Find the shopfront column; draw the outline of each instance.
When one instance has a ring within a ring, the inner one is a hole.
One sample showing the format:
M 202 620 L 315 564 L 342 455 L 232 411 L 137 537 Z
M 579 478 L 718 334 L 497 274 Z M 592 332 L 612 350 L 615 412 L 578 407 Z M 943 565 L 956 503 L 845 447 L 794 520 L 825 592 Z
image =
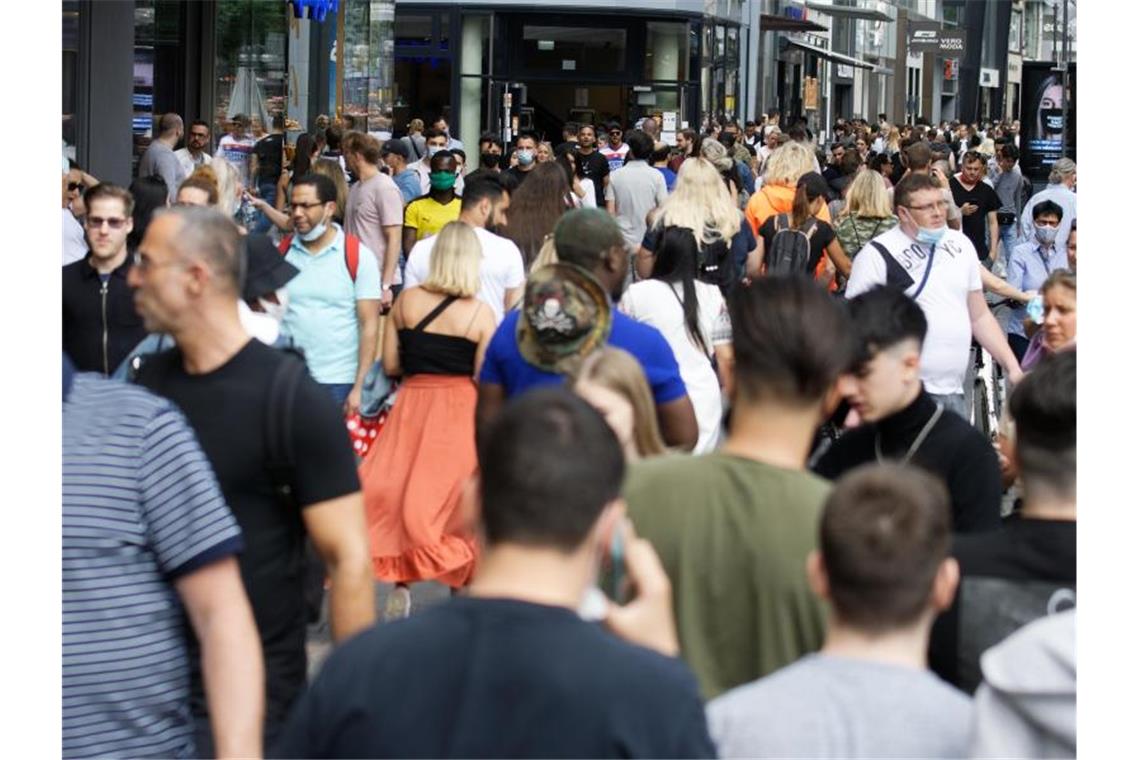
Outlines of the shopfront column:
M 79 161 L 90 174 L 103 180 L 126 186 L 131 182 L 133 135 L 132 131 L 135 4 L 127 2 L 83 2 L 80 14 L 80 84 L 78 91 L 77 155 Z

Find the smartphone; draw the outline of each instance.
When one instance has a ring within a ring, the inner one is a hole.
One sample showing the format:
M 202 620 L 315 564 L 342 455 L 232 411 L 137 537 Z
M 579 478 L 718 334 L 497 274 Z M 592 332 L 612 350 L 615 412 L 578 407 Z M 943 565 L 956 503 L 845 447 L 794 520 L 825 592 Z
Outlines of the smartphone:
M 623 587 L 625 572 L 624 546 L 620 529 L 615 529 L 610 544 L 611 581 L 610 598 L 619 603 L 622 601 L 621 596 L 624 591 Z

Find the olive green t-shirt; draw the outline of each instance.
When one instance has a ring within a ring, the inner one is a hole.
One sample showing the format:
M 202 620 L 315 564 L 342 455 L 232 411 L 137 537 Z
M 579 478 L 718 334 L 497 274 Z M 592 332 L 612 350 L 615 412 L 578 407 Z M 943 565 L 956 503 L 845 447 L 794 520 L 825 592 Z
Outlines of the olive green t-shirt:
M 709 700 L 732 688 L 768 674 L 821 647 L 825 631 L 825 607 L 809 590 L 805 569 L 806 557 L 817 545 L 818 525 L 830 483 L 806 471 L 790 470 L 731 455 L 716 453 L 703 456 L 664 456 L 631 466 L 624 487 L 629 513 L 639 535 L 648 539 L 659 555 L 672 584 L 682 656 L 696 674 L 704 697 Z

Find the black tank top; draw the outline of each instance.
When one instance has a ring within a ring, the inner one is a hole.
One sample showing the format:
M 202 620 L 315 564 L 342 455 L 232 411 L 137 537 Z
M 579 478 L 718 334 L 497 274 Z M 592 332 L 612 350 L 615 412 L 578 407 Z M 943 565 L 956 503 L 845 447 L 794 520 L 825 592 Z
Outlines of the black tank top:
M 477 343 L 464 337 L 436 334 L 424 332 L 425 328 L 459 298 L 449 295 L 430 312 L 413 328 L 402 328 L 398 332 L 402 368 L 406 376 L 425 374 L 474 376 Z

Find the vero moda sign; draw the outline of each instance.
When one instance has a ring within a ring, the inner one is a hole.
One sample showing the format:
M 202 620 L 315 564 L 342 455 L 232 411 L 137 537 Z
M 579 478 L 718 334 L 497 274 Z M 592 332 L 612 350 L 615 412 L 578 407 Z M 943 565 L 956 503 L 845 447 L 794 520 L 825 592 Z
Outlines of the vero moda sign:
M 965 32 L 958 29 L 942 29 L 938 22 L 917 22 L 913 21 L 908 24 L 908 47 L 911 53 L 917 54 L 926 52 L 939 53 L 952 56 L 964 54 L 965 50 Z

